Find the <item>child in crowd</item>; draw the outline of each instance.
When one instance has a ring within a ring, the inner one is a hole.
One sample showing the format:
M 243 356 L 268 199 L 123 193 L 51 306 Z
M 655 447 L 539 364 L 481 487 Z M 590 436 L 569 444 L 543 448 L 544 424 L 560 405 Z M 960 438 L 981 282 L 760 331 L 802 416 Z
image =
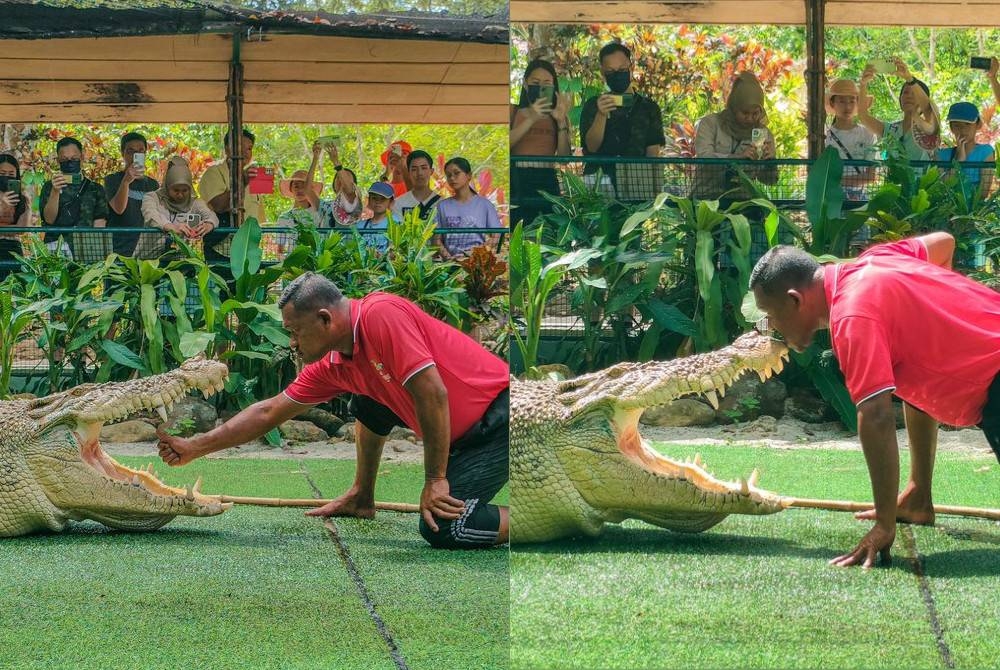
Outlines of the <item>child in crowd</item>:
M 861 123 L 875 134 L 878 139 L 893 137 L 901 142 L 909 160 L 928 160 L 933 157 L 940 144 L 941 134 L 940 116 L 937 108 L 931 100 L 929 88 L 927 84 L 913 76 L 900 58 L 894 58 L 895 75 L 904 81 L 897 100 L 904 117 L 898 121 L 885 123 L 871 116 L 869 110 L 871 100 L 868 96 L 868 86 L 876 74 L 875 65 L 870 62 L 863 73 L 860 84 L 859 108 L 858 117 Z
M 492 202 L 476 193 L 471 187 L 472 171 L 467 159 L 460 157 L 454 157 L 445 164 L 445 177 L 455 196 L 441 201 L 438 205 L 438 226 L 442 228 L 500 228 L 501 224 L 496 210 Z M 488 238 L 485 233 L 451 234 L 437 236 L 441 257 L 445 259 L 466 255 L 472 248 L 486 243 Z
M 951 161 L 975 163 L 990 162 L 995 161 L 995 151 L 991 145 L 976 143 L 976 134 L 982 127 L 983 123 L 978 108 L 970 102 L 957 102 L 949 108 L 946 119 L 956 143 L 955 147 L 943 148 L 938 150 L 936 158 L 940 161 Z M 962 171 L 966 197 L 971 200 L 978 189 L 982 197 L 988 196 L 992 185 L 992 168 L 969 168 Z
M 372 213 L 371 217 L 358 222 L 355 227 L 359 230 L 387 230 L 389 221 L 393 221 L 391 207 L 396 195 L 392 185 L 386 182 L 379 181 L 372 184 L 368 190 L 368 206 Z M 384 233 L 370 234 L 362 236 L 366 244 L 382 254 L 387 253 L 389 241 Z
M 845 79 L 838 79 L 831 83 L 825 97 L 826 111 L 835 117 L 825 134 L 825 146 L 836 149 L 841 158 L 849 161 L 868 160 L 872 159 L 876 140 L 874 133 L 864 126 L 858 123 L 856 117 L 860 92 L 855 82 Z M 869 166 L 847 166 L 844 170 L 842 182 L 848 200 L 863 200 L 863 186 L 873 179 L 873 169 Z

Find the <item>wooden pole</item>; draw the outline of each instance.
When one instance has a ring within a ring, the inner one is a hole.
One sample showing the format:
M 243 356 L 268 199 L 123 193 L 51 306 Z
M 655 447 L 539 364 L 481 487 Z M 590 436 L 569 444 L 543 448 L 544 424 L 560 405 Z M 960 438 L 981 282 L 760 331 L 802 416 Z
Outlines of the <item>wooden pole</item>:
M 243 169 L 242 144 L 244 88 L 243 67 L 241 60 L 241 33 L 238 27 L 233 34 L 233 47 L 227 96 L 229 128 L 229 138 L 228 149 L 231 157 L 230 170 L 230 227 L 238 227 L 242 225 L 244 209 Z
M 808 133 L 808 158 L 815 161 L 822 154 L 825 143 L 825 108 L 824 104 L 825 46 L 824 36 L 825 28 L 825 0 L 804 0 L 806 13 L 806 31 L 807 63 L 806 70 Z
M 874 504 L 848 501 L 808 499 L 787 497 L 782 499 L 786 507 L 818 509 L 830 511 L 856 512 L 874 509 Z M 1000 509 L 981 508 L 947 505 L 934 505 L 935 514 L 981 518 L 1000 521 Z
M 216 496 L 221 502 L 248 505 L 274 507 L 305 507 L 312 508 L 320 506 L 330 501 L 318 499 L 285 499 L 220 495 Z M 414 504 L 390 502 L 377 502 L 374 503 L 376 510 L 393 511 L 407 513 L 419 513 L 419 506 Z

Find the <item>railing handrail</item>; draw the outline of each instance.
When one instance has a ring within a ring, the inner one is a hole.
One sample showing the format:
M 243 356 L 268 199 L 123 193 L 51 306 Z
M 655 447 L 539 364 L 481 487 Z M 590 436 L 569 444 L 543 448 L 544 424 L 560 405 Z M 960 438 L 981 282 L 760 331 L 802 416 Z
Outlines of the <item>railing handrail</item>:
M 581 163 L 609 164 L 622 163 L 632 163 L 696 165 L 722 165 L 741 164 L 757 166 L 768 165 L 812 165 L 816 160 L 797 158 L 782 158 L 754 160 L 745 158 L 667 157 L 582 155 L 510 155 L 511 165 L 519 163 L 562 163 L 566 164 Z M 843 164 L 849 166 L 884 166 L 888 162 L 879 158 L 871 160 L 842 160 Z M 921 160 L 909 161 L 910 165 L 918 167 L 933 165 L 951 167 L 957 161 Z M 997 161 L 987 162 L 959 162 L 962 168 L 976 167 L 996 167 Z

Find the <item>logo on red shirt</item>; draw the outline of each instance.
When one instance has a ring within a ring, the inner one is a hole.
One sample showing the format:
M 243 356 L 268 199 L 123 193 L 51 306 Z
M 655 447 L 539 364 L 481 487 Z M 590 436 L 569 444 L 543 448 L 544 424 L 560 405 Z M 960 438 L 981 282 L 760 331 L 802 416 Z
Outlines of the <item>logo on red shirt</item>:
M 378 375 L 386 382 L 392 382 L 392 376 L 388 373 L 384 371 L 384 365 L 374 359 L 370 359 L 370 362 Z

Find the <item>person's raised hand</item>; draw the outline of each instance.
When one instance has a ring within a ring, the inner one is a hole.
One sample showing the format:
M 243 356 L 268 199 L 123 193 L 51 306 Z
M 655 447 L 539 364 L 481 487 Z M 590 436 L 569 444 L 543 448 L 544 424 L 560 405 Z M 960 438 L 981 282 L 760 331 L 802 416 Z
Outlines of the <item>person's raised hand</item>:
M 0 193 L 0 201 L 7 206 L 13 208 L 17 205 L 20 199 L 19 195 L 15 192 L 11 191 Z
M 369 519 L 374 518 L 376 512 L 373 499 L 361 496 L 356 488 L 353 487 L 337 498 L 319 507 L 306 511 L 304 515 L 314 517 L 328 517 L 332 516 L 351 517 Z
M 527 109 L 528 116 L 534 121 L 536 121 L 552 113 L 553 109 L 550 100 L 539 97 Z
M 156 432 L 159 439 L 158 448 L 159 455 L 164 462 L 171 466 L 181 466 L 191 462 L 199 455 L 189 439 L 166 434 L 161 425 Z
M 914 78 L 913 77 L 906 64 L 900 57 L 894 57 L 892 60 L 896 67 L 895 75 L 907 82 Z
M 558 121 L 566 121 L 568 117 L 568 113 L 571 107 L 572 101 L 571 96 L 567 93 L 560 93 L 562 92 L 556 94 L 556 104 L 551 113 L 553 118 Z
M 60 191 L 71 183 L 71 179 L 61 172 L 57 172 L 52 176 L 51 182 L 53 189 Z
M 464 502 L 451 496 L 449 482 L 444 478 L 432 478 L 426 480 L 420 499 L 420 511 L 424 520 L 433 532 L 438 532 L 439 528 L 436 523 L 434 517 L 445 519 L 458 519 L 461 515 L 465 508 Z
M 597 98 L 597 108 L 598 112 L 606 116 L 616 109 L 618 107 L 614 97 L 610 94 L 603 94 Z
M 986 75 L 993 81 L 997 81 L 998 76 L 998 72 L 1000 72 L 1000 60 L 996 57 L 991 57 L 991 65 Z
M 333 165 L 340 165 L 339 152 L 337 146 L 334 144 L 329 144 L 326 148 L 328 158 L 333 162 Z
M 895 538 L 895 525 L 890 530 L 877 523 L 862 539 L 852 551 L 832 559 L 828 564 L 840 567 L 847 567 L 855 565 L 861 565 L 866 569 L 875 566 L 877 556 L 881 556 L 882 565 L 888 565 L 891 561 L 890 550 Z
M 323 149 L 323 145 L 318 142 L 314 142 L 311 148 L 312 154 L 314 159 L 318 159 L 321 154 Z
M 876 72 L 873 64 L 869 63 L 865 68 L 861 76 L 860 83 L 861 86 L 866 86 L 874 79 Z

